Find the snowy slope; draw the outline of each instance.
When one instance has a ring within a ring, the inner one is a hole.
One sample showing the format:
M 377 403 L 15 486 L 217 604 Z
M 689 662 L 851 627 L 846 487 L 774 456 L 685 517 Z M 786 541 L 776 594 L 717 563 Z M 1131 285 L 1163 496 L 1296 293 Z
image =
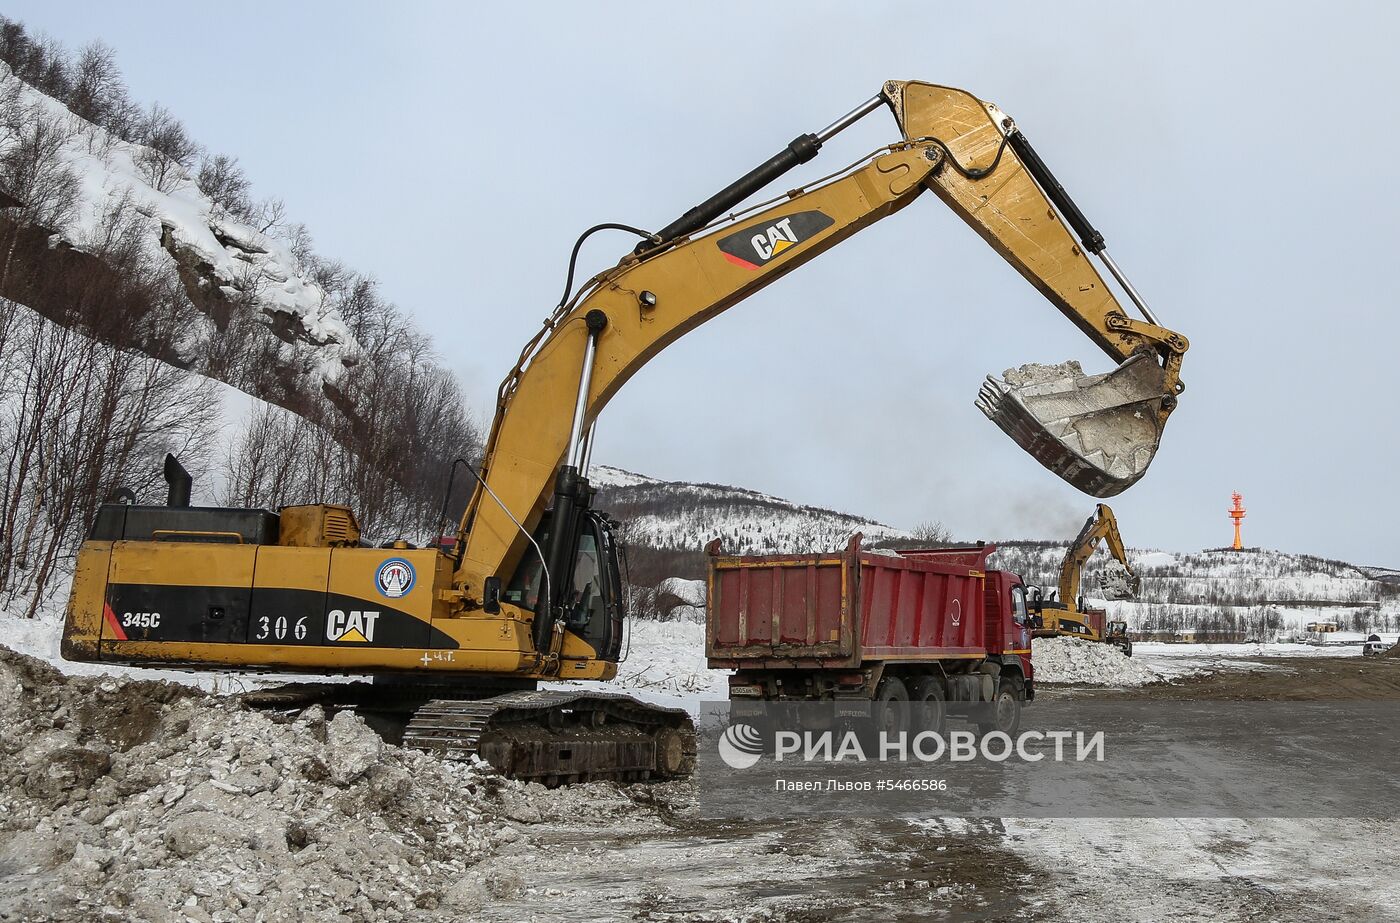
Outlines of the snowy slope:
M 1270 640 L 1301 633 L 1309 622 L 1330 621 L 1351 632 L 1400 631 L 1400 586 L 1386 578 L 1400 574 L 1396 569 L 1354 565 L 1304 554 L 1260 549 L 1212 549 L 1189 553 L 1129 548 L 1130 559 L 1143 581 L 1137 600 L 1110 604 L 1109 610 L 1135 628 L 1166 632 L 1211 631 L 1221 638 Z M 801 504 L 757 491 L 712 484 L 668 481 L 612 467 L 594 467 L 589 478 L 600 487 L 598 505 L 624 523 L 622 534 L 628 546 L 635 585 L 657 588 L 667 578 L 701 579 L 706 571 L 702 547 L 718 537 L 727 553 L 794 553 L 841 549 L 854 532 L 863 532 L 869 544 L 909 538 L 908 532 L 856 515 Z M 1061 541 L 1000 541 L 992 565 L 1018 573 L 1029 583 L 1054 588 L 1066 545 Z M 1110 557 L 1101 549 L 1087 565 L 1082 593 L 1097 597 L 1098 579 Z M 677 602 L 658 592 L 663 615 Z
M 590 472 L 590 481 L 600 487 L 598 505 L 624 522 L 629 543 L 655 548 L 698 552 L 710 539 L 721 538 L 726 552 L 747 554 L 815 551 L 842 547 L 856 531 L 863 533 L 867 541 L 908 538 L 910 533 L 863 517 L 803 504 L 741 488 L 713 484 L 665 481 L 615 468 L 596 466 Z
M 60 241 L 82 251 L 102 235 L 106 217 L 123 202 L 133 207 L 144 229 L 143 244 L 154 265 L 181 269 L 192 300 L 202 307 L 210 298 L 255 304 L 262 320 L 287 344 L 289 366 L 310 377 L 318 392 L 320 383 L 333 384 L 360 351 L 346 324 L 327 300 L 325 293 L 306 275 L 287 242 L 230 218 L 199 190 L 192 175 L 178 164 L 170 164 L 156 189 L 140 165 L 152 156 L 150 149 L 121 140 L 104 129 L 79 118 L 60 103 L 15 77 L 9 66 L 0 61 L 0 95 L 12 95 L 33 119 L 49 118 L 66 128 L 56 154 L 77 180 L 77 199 L 66 226 L 48 229 Z M 0 135 L 0 158 L 17 142 L 18 134 Z
M 1136 600 L 1107 603 L 1111 616 L 1127 620 L 1131 628 L 1165 631 L 1213 631 L 1244 638 L 1268 640 L 1302 633 L 1310 622 L 1333 622 L 1354 633 L 1400 630 L 1400 587 L 1379 577 L 1391 571 L 1295 553 L 1262 549 L 1214 549 L 1191 553 L 1129 548 L 1129 558 L 1143 582 Z M 1001 542 L 992 563 L 1018 573 L 1029 583 L 1055 588 L 1065 545 L 1045 542 Z M 1085 569 L 1081 593 L 1093 600 L 1097 597 L 1098 578 L 1110 557 L 1101 548 Z

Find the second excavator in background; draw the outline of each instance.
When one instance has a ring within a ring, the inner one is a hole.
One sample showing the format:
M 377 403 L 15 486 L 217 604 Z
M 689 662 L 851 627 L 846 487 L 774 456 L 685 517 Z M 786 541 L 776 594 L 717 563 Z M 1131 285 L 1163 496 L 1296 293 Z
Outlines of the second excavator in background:
M 1089 607 L 1081 591 L 1083 570 L 1101 540 L 1105 542 L 1117 566 L 1102 576 L 1099 595 L 1108 600 L 1130 599 L 1140 590 L 1140 578 L 1131 566 L 1112 510 L 1105 504 L 1098 505 L 1066 552 L 1060 568 L 1057 597 L 1047 597 L 1039 587 L 1031 587 L 1030 604 L 1033 637 L 1073 637 L 1095 642 L 1110 643 L 1131 657 L 1133 648 L 1125 620 L 1107 620 L 1107 610 Z

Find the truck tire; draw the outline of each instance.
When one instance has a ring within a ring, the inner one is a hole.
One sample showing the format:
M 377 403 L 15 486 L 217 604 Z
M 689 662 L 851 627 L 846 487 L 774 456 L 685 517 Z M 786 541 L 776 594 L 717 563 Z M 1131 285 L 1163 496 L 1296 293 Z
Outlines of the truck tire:
M 1012 674 L 1003 677 L 988 710 L 989 720 L 977 722 L 979 733 L 983 735 L 996 731 L 1000 731 L 1014 738 L 1019 730 L 1022 707 L 1025 701 L 1025 689 L 1024 680 L 1018 675 Z
M 875 719 L 874 729 L 876 736 L 882 731 L 892 738 L 900 732 L 909 730 L 909 693 L 903 682 L 897 677 L 887 676 L 882 679 L 877 687 L 871 716 Z
M 910 688 L 912 728 L 913 732 L 930 731 L 943 735 L 946 729 L 947 715 L 946 695 L 941 680 L 932 676 L 924 676 L 913 681 Z

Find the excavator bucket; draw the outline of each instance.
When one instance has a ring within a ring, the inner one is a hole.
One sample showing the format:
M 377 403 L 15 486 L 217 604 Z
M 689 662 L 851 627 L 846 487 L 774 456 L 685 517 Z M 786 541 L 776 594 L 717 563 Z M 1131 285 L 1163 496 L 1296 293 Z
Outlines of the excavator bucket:
M 1087 376 L 1075 360 L 1055 366 L 1030 364 L 1006 371 L 1001 379 L 988 375 L 975 404 L 982 412 L 1042 464 L 1081 491 L 1100 498 L 1117 495 L 1141 478 L 1153 459 L 1161 437 L 1160 410 L 1166 393 L 1163 370 L 1148 353 L 1130 357 L 1111 373 Z
M 1113 561 L 1106 567 L 1099 580 L 1101 598 L 1110 601 L 1126 600 L 1135 598 L 1140 588 L 1140 578 L 1117 562 Z

